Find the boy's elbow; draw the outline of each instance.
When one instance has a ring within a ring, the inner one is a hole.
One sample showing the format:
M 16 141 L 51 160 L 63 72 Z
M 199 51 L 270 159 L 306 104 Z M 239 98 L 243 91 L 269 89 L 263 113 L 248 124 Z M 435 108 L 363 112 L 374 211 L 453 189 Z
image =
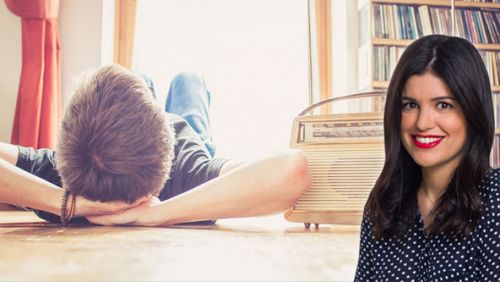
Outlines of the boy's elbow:
M 296 149 L 292 149 L 287 152 L 286 160 L 287 164 L 283 166 L 286 168 L 286 172 L 283 175 L 283 181 L 284 185 L 282 185 L 285 197 L 283 197 L 285 206 L 286 205 L 285 209 L 293 206 L 303 193 L 309 189 L 311 185 L 311 176 L 309 167 L 307 159 L 305 155 L 302 151 Z
M 308 162 L 306 157 L 304 153 L 300 150 L 294 149 L 291 153 L 293 156 L 291 175 L 290 174 L 291 178 L 294 182 L 296 187 L 296 191 L 299 196 L 307 190 L 308 190 L 311 184 L 311 176 Z

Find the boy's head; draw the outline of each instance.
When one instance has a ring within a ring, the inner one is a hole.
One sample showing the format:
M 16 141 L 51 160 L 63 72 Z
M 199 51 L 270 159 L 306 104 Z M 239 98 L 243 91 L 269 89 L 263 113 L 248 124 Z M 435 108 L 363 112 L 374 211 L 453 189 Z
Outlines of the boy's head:
M 64 187 L 73 193 L 94 201 L 125 201 L 131 203 L 142 197 L 158 193 L 168 178 L 172 161 L 175 141 L 173 130 L 167 122 L 162 110 L 153 98 L 148 88 L 143 80 L 128 70 L 117 65 L 106 66 L 86 75 L 77 86 L 74 94 L 65 109 L 60 136 L 57 147 L 56 164 Z

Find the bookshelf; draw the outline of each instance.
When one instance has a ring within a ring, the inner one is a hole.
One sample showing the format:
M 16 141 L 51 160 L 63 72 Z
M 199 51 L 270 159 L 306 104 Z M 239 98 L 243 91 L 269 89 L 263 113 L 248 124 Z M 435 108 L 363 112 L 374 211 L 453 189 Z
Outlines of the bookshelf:
M 359 66 L 358 78 L 359 88 L 364 90 L 386 88 L 391 74 L 399 57 L 406 47 L 415 39 L 424 35 L 435 33 L 455 35 L 471 40 L 481 53 L 489 72 L 493 92 L 500 93 L 500 0 L 490 2 L 480 1 L 436 0 L 358 0 L 358 7 L 360 22 L 360 47 L 358 51 Z
M 444 34 L 453 35 L 465 38 L 472 42 L 480 52 L 487 69 L 492 84 L 493 100 L 495 111 L 495 121 L 497 125 L 496 135 L 492 155 L 492 163 L 494 167 L 500 167 L 500 24 L 500 0 L 358 0 L 359 28 L 358 73 L 358 89 L 366 90 L 386 89 L 395 66 L 405 48 L 414 40 L 422 36 L 430 34 Z

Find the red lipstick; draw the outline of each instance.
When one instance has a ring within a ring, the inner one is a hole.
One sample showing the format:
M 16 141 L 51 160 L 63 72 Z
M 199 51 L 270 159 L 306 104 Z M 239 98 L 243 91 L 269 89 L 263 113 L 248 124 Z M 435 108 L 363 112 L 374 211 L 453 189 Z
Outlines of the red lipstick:
M 421 135 L 414 135 L 412 136 L 415 146 L 419 148 L 426 149 L 432 148 L 438 145 L 444 138 L 445 137 L 433 135 L 425 135 L 427 136 Z

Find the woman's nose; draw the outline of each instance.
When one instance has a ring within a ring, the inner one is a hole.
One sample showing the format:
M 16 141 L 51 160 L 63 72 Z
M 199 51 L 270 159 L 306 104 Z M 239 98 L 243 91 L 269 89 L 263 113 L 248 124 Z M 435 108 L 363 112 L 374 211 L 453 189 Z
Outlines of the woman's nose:
M 426 131 L 431 129 L 434 128 L 435 124 L 434 116 L 430 110 L 423 107 L 419 113 L 417 121 L 417 129 L 420 131 Z

